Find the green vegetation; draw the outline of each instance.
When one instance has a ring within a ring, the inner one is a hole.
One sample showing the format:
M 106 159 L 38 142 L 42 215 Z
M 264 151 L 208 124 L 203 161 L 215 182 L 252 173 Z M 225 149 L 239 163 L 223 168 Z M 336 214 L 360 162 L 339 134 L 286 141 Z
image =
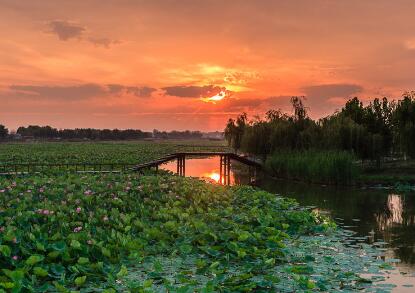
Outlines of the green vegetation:
M 358 275 L 365 270 L 377 271 L 384 265 L 370 256 L 373 251 L 367 249 L 368 257 L 362 262 L 360 252 L 344 247 L 336 236 L 332 222 L 301 208 L 293 201 L 247 187 L 227 187 L 207 184 L 197 180 L 168 175 L 160 176 L 127 174 L 88 175 L 66 174 L 61 176 L 41 175 L 0 179 L 0 288 L 14 292 L 29 291 L 37 292 L 79 290 L 86 292 L 105 290 L 109 292 L 132 290 L 136 292 L 213 292 L 263 291 L 287 289 L 293 291 L 317 288 L 322 290 L 351 289 L 368 285 Z M 332 252 L 322 252 L 326 244 L 347 253 L 335 260 Z M 335 233 L 325 239 L 321 233 Z
M 178 151 L 193 151 L 206 150 L 219 151 L 228 149 L 223 141 L 192 140 L 194 141 L 162 141 L 158 142 L 144 141 L 110 142 L 45 142 L 23 143 L 6 143 L 0 144 L 0 171 L 1 169 L 1 164 L 10 163 L 60 163 L 64 164 L 69 163 L 117 163 L 134 164 L 146 162 L 164 155 Z
M 8 130 L 5 126 L 0 124 L 0 140 L 6 138 L 8 134 Z
M 22 137 L 38 139 L 72 139 L 105 140 L 131 140 L 155 138 L 168 139 L 201 139 L 203 135 L 200 131 L 172 131 L 170 132 L 154 130 L 153 132 L 146 132 L 136 129 L 128 129 L 124 130 L 114 129 L 97 129 L 87 128 L 65 129 L 58 129 L 48 126 L 29 125 L 28 127 L 19 127 L 16 132 L 17 135 Z M 0 124 L 0 138 L 6 138 L 8 135 L 8 131 Z M 10 134 L 11 137 L 14 137 L 14 134 Z
M 374 100 L 366 106 L 356 98 L 349 100 L 340 111 L 317 121 L 311 119 L 307 114 L 307 110 L 300 97 L 292 97 L 293 115 L 284 114 L 279 110 L 271 110 L 267 112 L 265 119 L 256 118 L 250 121 L 245 113 L 238 116 L 236 120 L 230 119 L 225 130 L 225 136 L 229 145 L 235 149 L 265 159 L 275 156 L 276 158 L 270 160 L 277 162 L 288 152 L 299 152 L 297 156 L 301 156 L 303 151 L 309 151 L 321 153 L 327 152 L 327 156 L 332 157 L 334 152 L 349 152 L 360 161 L 360 166 L 381 168 L 382 164 L 391 159 L 405 161 L 408 157 L 415 160 L 415 146 L 413 142 L 415 138 L 415 92 L 404 94 L 403 98 L 397 102 L 390 101 L 386 98 Z M 318 169 L 325 174 L 333 170 L 330 163 L 321 164 L 320 168 L 307 167 L 308 171 L 294 170 L 295 166 L 304 167 L 300 164 L 285 163 L 292 166 L 285 171 L 281 169 L 282 162 L 272 169 L 287 175 L 308 174 L 304 180 L 320 181 L 321 179 L 318 173 L 309 171 Z M 331 183 L 333 178 L 342 179 L 336 173 L 331 176 L 323 176 L 328 179 L 327 183 Z M 321 170 L 326 166 L 327 170 Z M 344 171 L 351 174 L 351 171 Z M 314 161 L 310 157 L 309 161 Z M 353 167 L 349 166 L 349 170 Z
M 269 170 L 275 175 L 281 178 L 292 179 L 318 183 L 343 184 L 351 184 L 355 182 L 358 176 L 358 168 L 354 163 L 355 159 L 354 156 L 347 152 L 333 151 L 320 152 L 312 151 L 304 151 L 300 152 L 286 152 L 276 153 L 267 160 L 266 167 Z

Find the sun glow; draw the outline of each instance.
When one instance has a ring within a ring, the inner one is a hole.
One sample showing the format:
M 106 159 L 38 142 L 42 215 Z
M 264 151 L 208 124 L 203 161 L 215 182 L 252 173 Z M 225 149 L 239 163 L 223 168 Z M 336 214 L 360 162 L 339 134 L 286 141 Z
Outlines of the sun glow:
M 203 101 L 208 102 L 213 102 L 213 103 L 223 100 L 227 95 L 228 94 L 224 91 L 221 91 L 215 95 L 211 97 L 206 98 L 202 98 Z

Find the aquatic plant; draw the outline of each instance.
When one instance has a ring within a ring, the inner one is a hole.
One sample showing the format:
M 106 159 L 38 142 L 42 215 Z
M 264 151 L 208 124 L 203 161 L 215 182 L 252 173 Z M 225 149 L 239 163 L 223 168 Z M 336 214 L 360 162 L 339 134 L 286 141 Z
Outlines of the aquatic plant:
M 336 151 L 295 151 L 291 152 L 276 152 L 266 160 L 266 167 L 269 172 L 276 177 L 299 180 L 309 182 L 332 184 L 352 184 L 358 176 L 359 170 L 355 163 L 355 159 L 353 155 L 348 152 Z
M 65 174 L 60 176 L 41 175 L 0 179 L 0 288 L 14 292 L 25 291 L 65 291 L 81 289 L 85 292 L 104 290 L 110 292 L 129 290 L 159 292 L 204 292 L 221 291 L 226 292 L 275 290 L 286 282 L 295 290 L 317 288 L 323 282 L 324 288 L 339 288 L 345 284 L 353 288 L 359 276 L 359 270 L 348 271 L 346 277 L 337 278 L 335 274 L 327 274 L 327 278 L 319 283 L 313 276 L 318 263 L 312 260 L 306 267 L 302 263 L 313 258 L 313 248 L 300 260 L 292 257 L 302 251 L 298 245 L 305 236 L 324 240 L 325 234 L 335 230 L 333 222 L 299 206 L 295 201 L 248 187 L 227 187 L 207 184 L 198 180 L 167 175 L 157 176 L 144 176 L 120 174 L 90 175 Z

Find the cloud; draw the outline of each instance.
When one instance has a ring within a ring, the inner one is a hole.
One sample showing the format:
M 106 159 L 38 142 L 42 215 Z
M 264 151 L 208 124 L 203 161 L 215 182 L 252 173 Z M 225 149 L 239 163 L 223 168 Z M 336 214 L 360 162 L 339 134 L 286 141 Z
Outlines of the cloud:
M 121 42 L 117 40 L 113 40 L 109 38 L 103 37 L 89 37 L 88 41 L 89 40 L 92 43 L 97 46 L 101 46 L 107 48 L 108 48 L 112 45 L 118 44 Z
M 86 30 L 85 28 L 78 24 L 66 21 L 60 20 L 49 21 L 48 25 L 51 29 L 51 31 L 57 35 L 60 40 L 65 41 L 66 41 L 73 38 L 80 38 L 82 35 Z
M 99 97 L 112 95 L 131 94 L 139 98 L 149 97 L 157 89 L 145 86 L 140 87 L 138 86 L 128 86 L 116 84 L 104 85 L 90 83 L 85 84 L 66 86 L 56 86 L 44 85 L 40 86 L 36 85 L 13 85 L 9 86 L 9 90 L 11 90 L 15 96 L 26 98 L 60 99 L 65 100 L 81 100 L 95 97 Z
M 208 85 L 204 86 L 177 86 L 165 87 L 161 89 L 164 90 L 166 95 L 185 98 L 201 98 L 210 97 L 220 93 L 221 91 L 225 91 L 228 95 L 232 92 L 223 87 L 212 85 Z
M 101 94 L 107 93 L 104 87 L 96 84 L 80 84 L 82 85 L 66 86 L 51 86 L 47 85 L 43 86 L 29 85 L 11 85 L 9 88 L 22 94 L 34 97 L 35 96 L 42 98 L 72 99 L 83 99 L 97 96 Z
M 118 84 L 111 84 L 107 85 L 108 88 L 111 93 L 118 93 L 116 94 L 123 93 L 132 94 L 136 96 L 141 98 L 150 97 L 153 92 L 157 91 L 157 89 L 152 87 L 144 86 L 140 87 L 136 86 L 126 86 Z
M 252 110 L 257 108 L 263 103 L 263 99 L 243 98 L 232 98 L 224 100 L 223 100 L 221 105 L 225 111 L 232 111 L 230 112 L 237 111 Z
M 232 71 L 226 73 L 224 79 L 225 82 L 229 84 L 236 85 L 244 85 L 249 82 L 253 80 L 256 80 L 260 78 L 260 75 L 255 71 Z
M 302 90 L 308 98 L 316 98 L 325 99 L 339 97 L 344 97 L 346 98 L 353 94 L 362 92 L 363 88 L 362 86 L 354 84 L 323 84 L 321 85 L 316 85 L 303 87 Z
M 222 101 L 222 106 L 225 111 L 233 112 L 252 111 L 256 111 L 261 112 L 266 111 L 270 109 L 281 109 L 285 111 L 290 109 L 291 103 L 290 104 L 291 96 L 273 96 L 265 98 L 233 98 L 227 99 Z
M 305 105 L 309 108 L 311 116 L 315 118 L 324 116 L 328 115 L 343 105 L 347 99 L 356 94 L 360 93 L 365 89 L 361 86 L 356 84 L 339 83 L 337 84 L 324 84 L 308 86 L 301 88 L 302 91 L 305 95 Z
M 111 45 L 119 44 L 121 42 L 107 37 L 99 37 L 94 35 L 89 34 L 89 36 L 85 36 L 87 29 L 83 26 L 77 23 L 64 20 L 54 20 L 47 23 L 52 33 L 56 34 L 61 41 L 67 41 L 71 39 L 77 38 L 79 40 L 84 40 L 89 42 L 99 47 L 110 48 Z

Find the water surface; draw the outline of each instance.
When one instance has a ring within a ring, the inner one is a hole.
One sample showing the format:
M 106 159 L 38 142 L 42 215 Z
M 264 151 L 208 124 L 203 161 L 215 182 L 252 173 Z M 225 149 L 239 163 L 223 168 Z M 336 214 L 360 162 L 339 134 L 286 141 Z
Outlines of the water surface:
M 390 274 L 385 282 L 396 284 L 395 292 L 415 292 L 415 283 L 415 192 L 396 192 L 385 189 L 364 189 L 340 188 L 309 184 L 291 181 L 277 180 L 265 177 L 260 180 L 259 187 L 273 193 L 294 198 L 302 205 L 315 207 L 316 211 L 329 215 L 342 227 L 356 232 L 356 236 L 365 237 L 368 243 L 381 242 L 387 243 L 384 247 L 386 258 L 401 260 L 393 265 L 397 268 Z M 208 158 L 186 159 L 186 176 L 201 177 L 213 183 L 220 183 L 220 164 L 218 156 Z M 232 162 L 230 184 L 249 184 L 250 178 L 248 168 L 236 162 Z M 178 164 L 174 161 L 162 166 L 165 170 L 176 172 Z

